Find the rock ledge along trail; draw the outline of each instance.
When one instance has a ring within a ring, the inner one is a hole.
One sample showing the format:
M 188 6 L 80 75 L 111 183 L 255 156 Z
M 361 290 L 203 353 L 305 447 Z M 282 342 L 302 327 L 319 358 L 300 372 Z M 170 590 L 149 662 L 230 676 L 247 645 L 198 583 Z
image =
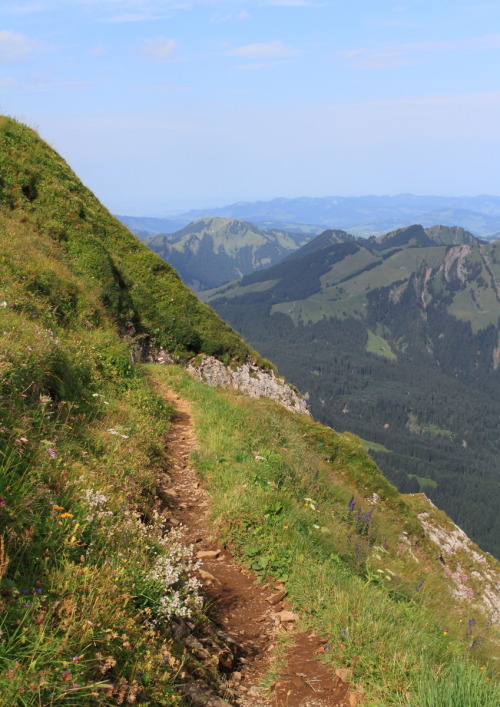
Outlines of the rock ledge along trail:
M 314 633 L 299 633 L 295 627 L 296 616 L 284 602 L 287 589 L 278 582 L 268 585 L 258 584 L 254 575 L 237 564 L 229 552 L 218 541 L 208 517 L 209 496 L 198 480 L 189 462 L 190 456 L 196 446 L 194 427 L 190 403 L 169 390 L 164 397 L 175 406 L 176 412 L 167 441 L 166 450 L 173 466 L 162 482 L 162 492 L 172 499 L 174 507 L 164 512 L 171 526 L 183 525 L 185 542 L 194 545 L 196 557 L 201 561 L 200 577 L 203 583 L 203 591 L 210 605 L 209 615 L 227 644 L 231 646 L 229 659 L 218 661 L 226 678 L 222 698 L 208 693 L 205 685 L 196 682 L 181 687 L 191 704 L 203 707 L 221 707 L 225 705 L 238 705 L 243 707 L 354 707 L 359 704 L 359 694 L 348 689 L 348 671 L 337 670 L 336 675 L 319 661 L 318 654 L 324 651 L 324 645 Z M 263 689 L 259 684 L 270 665 L 278 634 L 286 631 L 290 633 L 290 647 L 281 664 L 280 673 L 269 690 Z

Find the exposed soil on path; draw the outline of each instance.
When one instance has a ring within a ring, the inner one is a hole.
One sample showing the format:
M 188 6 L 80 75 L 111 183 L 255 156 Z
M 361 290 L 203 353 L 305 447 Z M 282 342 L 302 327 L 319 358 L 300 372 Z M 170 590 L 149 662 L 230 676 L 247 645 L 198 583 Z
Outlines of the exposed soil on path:
M 279 583 L 265 586 L 256 582 L 255 576 L 236 563 L 229 552 L 218 541 L 209 520 L 209 498 L 188 461 L 196 445 L 190 403 L 171 391 L 165 396 L 177 410 L 167 442 L 166 451 L 171 460 L 171 469 L 168 483 L 162 490 L 172 499 L 174 508 L 168 511 L 170 524 L 183 526 L 185 542 L 194 545 L 195 553 L 202 563 L 200 574 L 209 604 L 209 614 L 215 625 L 232 639 L 232 653 L 236 657 L 221 669 L 226 672 L 225 680 L 226 688 L 221 696 L 225 702 L 216 702 L 245 707 L 352 707 L 359 703 L 347 684 L 317 659 L 324 647 L 318 637 L 311 633 L 298 633 L 295 628 L 296 616 L 286 604 L 286 589 Z M 264 690 L 259 684 L 269 667 L 277 649 L 277 639 L 281 632 L 289 632 L 289 647 L 280 663 L 279 675 L 270 689 Z M 193 705 L 212 704 L 209 700 L 194 696 Z

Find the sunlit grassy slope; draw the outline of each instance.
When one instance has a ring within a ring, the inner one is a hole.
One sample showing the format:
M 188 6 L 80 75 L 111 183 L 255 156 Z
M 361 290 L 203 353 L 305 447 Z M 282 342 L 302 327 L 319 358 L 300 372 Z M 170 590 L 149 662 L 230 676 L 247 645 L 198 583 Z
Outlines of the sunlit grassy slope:
M 16 304 L 17 310 L 29 310 L 31 300 L 34 304 L 37 294 L 45 295 L 50 305 L 43 313 L 43 323 L 76 323 L 91 328 L 102 325 L 105 319 L 133 336 L 153 337 L 156 343 L 176 352 L 201 352 L 243 360 L 255 355 L 242 339 L 183 286 L 174 270 L 151 252 L 106 210 L 72 172 L 64 161 L 31 130 L 7 118 L 0 121 L 0 195 L 3 258 L 1 278 L 4 284 L 14 280 L 21 270 L 32 282 L 22 295 L 23 301 Z
M 179 620 L 189 617 L 197 637 L 209 630 L 191 575 L 191 561 L 174 533 L 165 528 L 158 510 L 172 502 L 162 491 L 161 477 L 170 469 L 163 443 L 173 413 L 160 393 L 170 385 L 193 401 L 199 445 L 194 461 L 213 495 L 215 521 L 222 536 L 260 577 L 282 578 L 305 623 L 324 635 L 332 664 L 353 669 L 352 679 L 372 705 L 449 705 L 453 684 L 469 685 L 466 705 L 488 706 L 499 703 L 495 677 L 496 626 L 474 601 L 453 603 L 435 550 L 425 539 L 413 505 L 418 499 L 405 499 L 386 481 L 352 434 L 339 435 L 304 417 L 291 415 L 272 403 L 216 391 L 190 380 L 181 368 L 133 364 L 130 348 L 154 340 L 182 358 L 204 350 L 236 362 L 256 354 L 182 285 L 174 272 L 147 250 L 106 212 L 62 160 L 30 130 L 6 118 L 0 130 L 0 683 L 0 707 L 150 705 L 184 704 L 177 687 L 195 676 L 217 686 L 216 660 L 205 664 L 179 639 Z M 440 701 L 422 701 L 435 689 Z M 497 567 L 489 557 L 486 568 Z

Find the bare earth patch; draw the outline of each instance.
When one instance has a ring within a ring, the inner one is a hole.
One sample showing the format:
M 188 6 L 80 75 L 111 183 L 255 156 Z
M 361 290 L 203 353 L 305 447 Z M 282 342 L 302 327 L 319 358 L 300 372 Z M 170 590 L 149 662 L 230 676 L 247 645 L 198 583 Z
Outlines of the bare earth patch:
M 314 634 L 296 632 L 295 623 L 298 618 L 286 604 L 286 589 L 279 583 L 265 586 L 257 582 L 254 574 L 243 569 L 217 539 L 208 517 L 209 498 L 189 463 L 189 458 L 196 445 L 193 421 L 189 402 L 169 390 L 165 398 L 178 410 L 167 441 L 167 452 L 171 460 L 171 472 L 162 482 L 162 491 L 173 500 L 172 507 L 165 513 L 172 525 L 183 525 L 185 542 L 194 545 L 196 555 L 202 564 L 199 574 L 204 586 L 204 592 L 209 604 L 209 614 L 214 623 L 230 638 L 234 659 L 220 665 L 225 681 L 225 689 L 221 699 L 197 693 L 197 685 L 187 686 L 184 692 L 193 705 L 228 704 L 246 707 L 352 707 L 358 703 L 355 693 L 350 693 L 348 684 L 320 662 L 318 656 L 324 649 L 319 639 Z M 269 691 L 261 688 L 260 683 L 271 663 L 278 632 L 290 632 L 291 642 L 281 672 Z

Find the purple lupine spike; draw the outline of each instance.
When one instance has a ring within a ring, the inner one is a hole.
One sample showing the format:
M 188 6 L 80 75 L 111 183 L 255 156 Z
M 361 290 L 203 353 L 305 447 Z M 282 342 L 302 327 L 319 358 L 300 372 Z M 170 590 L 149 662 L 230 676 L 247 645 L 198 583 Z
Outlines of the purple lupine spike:
M 363 516 L 362 520 L 367 524 L 369 524 L 370 523 L 372 519 L 371 517 L 374 511 L 374 508 L 372 508 L 366 512 Z

